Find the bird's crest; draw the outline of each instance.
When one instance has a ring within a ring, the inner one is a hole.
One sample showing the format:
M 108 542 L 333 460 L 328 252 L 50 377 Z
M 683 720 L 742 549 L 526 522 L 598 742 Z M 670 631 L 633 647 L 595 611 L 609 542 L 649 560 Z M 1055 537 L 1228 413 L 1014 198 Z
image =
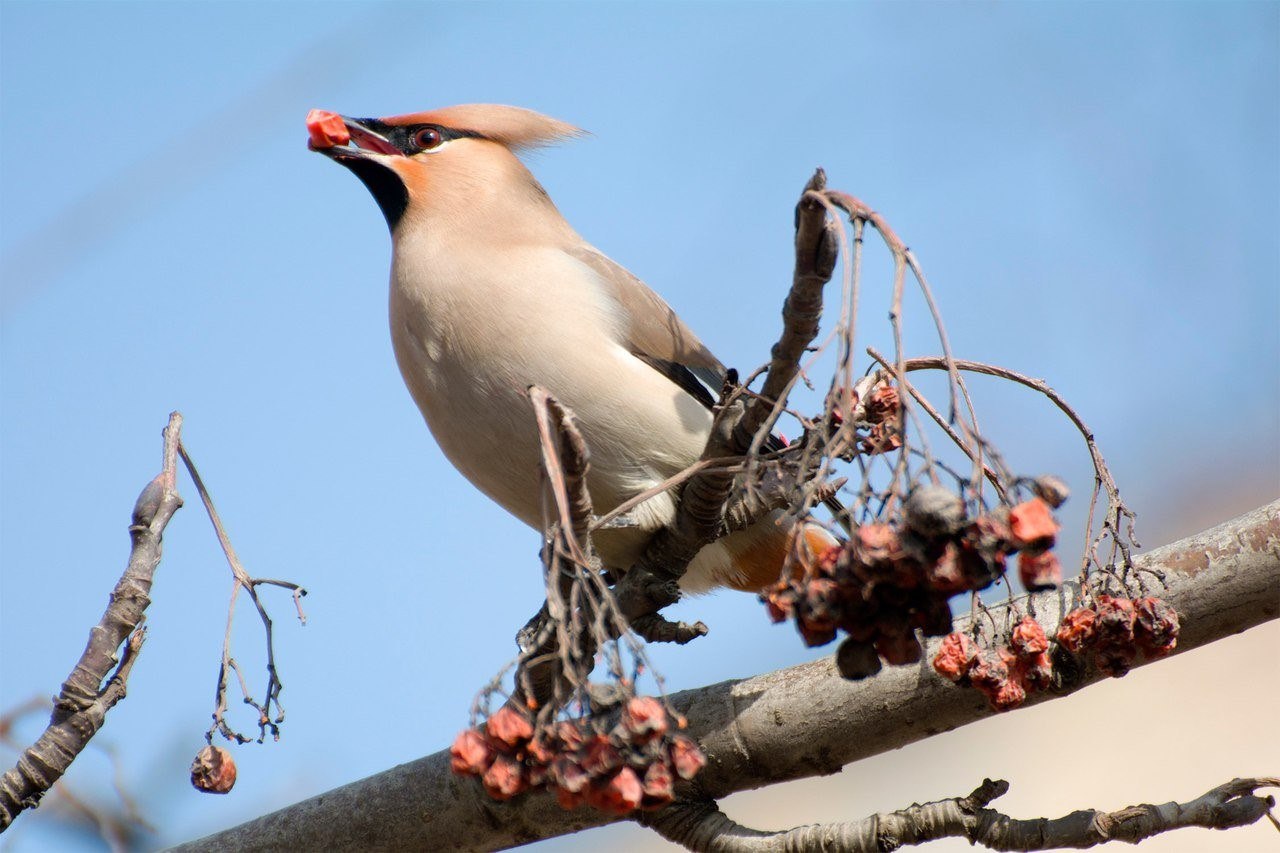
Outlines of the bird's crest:
M 448 107 L 424 112 L 390 117 L 382 119 L 386 124 L 396 126 L 420 124 L 434 124 L 451 129 L 472 132 L 516 150 L 547 146 L 582 135 L 584 131 L 574 126 L 527 109 L 497 104 L 469 104 Z

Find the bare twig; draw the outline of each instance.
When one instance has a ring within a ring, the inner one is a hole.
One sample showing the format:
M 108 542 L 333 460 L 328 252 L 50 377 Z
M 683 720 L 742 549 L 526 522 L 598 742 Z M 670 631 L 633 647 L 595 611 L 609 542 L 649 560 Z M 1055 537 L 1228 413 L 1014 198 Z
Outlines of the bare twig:
M 237 556 L 202 478 L 184 444 L 179 442 L 178 451 L 197 489 L 233 575 L 233 579 L 217 683 L 213 721 L 206 735 L 206 741 L 212 742 L 213 732 L 218 732 L 227 740 L 244 743 L 252 739 L 232 728 L 226 721 L 228 682 L 232 670 L 236 673 L 244 704 L 252 706 L 258 713 L 259 734 L 257 741 L 261 744 L 269 731 L 275 740 L 279 740 L 279 727 L 286 717 L 279 698 L 283 688 L 275 661 L 273 624 L 257 592 L 258 585 L 274 585 L 291 590 L 300 623 L 306 625 L 306 618 L 301 606 L 301 597 L 306 595 L 306 590 L 293 582 L 271 579 L 256 579 L 250 576 Z M 242 588 L 250 598 L 264 626 L 268 676 L 264 701 L 260 703 L 253 699 L 241 672 L 231 654 L 231 642 L 237 599 Z
M 1034 851 L 1069 848 L 1083 849 L 1116 840 L 1134 843 L 1179 828 L 1196 827 L 1223 829 L 1249 825 L 1264 817 L 1275 803 L 1274 797 L 1257 795 L 1258 788 L 1280 787 L 1280 778 L 1249 778 L 1230 781 L 1187 803 L 1143 804 L 1114 811 L 1080 810 L 1059 818 L 1014 819 L 986 806 L 1009 790 L 1008 782 L 986 780 L 968 796 L 915 805 L 890 813 L 877 814 L 858 821 L 808 825 L 781 831 L 759 831 L 740 825 L 719 811 L 714 801 L 679 802 L 659 812 L 643 815 L 637 820 L 673 842 L 700 853 L 786 853 L 803 850 L 838 850 L 842 853 L 877 853 L 948 837 L 958 837 L 996 851 Z
M 85 651 L 58 694 L 49 726 L 37 741 L 22 754 L 17 765 L 0 778 L 0 831 L 8 827 L 21 811 L 37 806 L 42 796 L 63 774 L 104 723 L 106 713 L 125 695 L 126 679 L 143 641 L 139 627 L 150 602 L 149 593 L 161 556 L 163 531 L 182 502 L 176 490 L 176 460 L 182 422 L 181 414 L 173 412 L 164 430 L 163 470 L 143 490 L 135 505 L 129 530 L 133 545 L 127 567 L 112 593 L 107 609 L 98 624 L 91 629 Z M 116 652 L 128 637 L 128 643 L 117 666 Z

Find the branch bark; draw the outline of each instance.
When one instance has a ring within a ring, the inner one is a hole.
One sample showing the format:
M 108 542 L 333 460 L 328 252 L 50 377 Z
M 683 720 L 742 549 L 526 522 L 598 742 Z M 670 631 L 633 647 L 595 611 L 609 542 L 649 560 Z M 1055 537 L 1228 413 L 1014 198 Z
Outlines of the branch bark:
M 106 713 L 125 696 L 127 678 L 142 645 L 146 629 L 138 628 L 150 603 L 149 594 L 162 551 L 162 538 L 165 527 L 182 502 L 176 490 L 176 464 L 182 416 L 174 412 L 164 432 L 163 470 L 144 488 L 136 502 L 129 530 L 133 545 L 127 567 L 110 596 L 109 603 L 98 624 L 91 629 L 86 648 L 56 698 L 50 724 L 34 744 L 23 753 L 16 766 L 0 778 L 0 832 L 7 828 L 22 810 L 36 807 L 46 791 L 58 780 L 105 722 Z M 125 644 L 117 666 L 116 652 Z
M 796 778 L 833 773 L 844 765 L 986 717 L 993 713 L 976 692 L 958 689 L 934 675 L 927 665 L 888 668 L 869 682 L 845 682 L 830 658 L 737 681 L 729 681 L 673 695 L 672 702 L 689 720 L 688 733 L 699 741 L 710 762 L 697 781 L 700 795 L 713 798 Z M 357 850 L 383 848 L 494 850 L 613 822 L 619 818 L 586 809 L 564 812 L 550 795 L 530 794 L 504 804 L 491 801 L 474 781 L 451 774 L 448 751 L 441 751 L 178 848 L 183 851 L 298 849 Z M 1167 586 L 1159 595 L 1179 610 L 1183 627 L 1176 654 L 1280 617 L 1280 500 L 1214 528 L 1143 555 L 1135 561 L 1140 568 L 1161 573 Z M 1019 599 L 1022 609 L 1033 607 L 1049 634 L 1080 597 L 1078 585 Z M 1059 694 L 1034 694 L 1027 705 L 1064 696 L 1102 678 L 1099 673 L 1087 673 Z

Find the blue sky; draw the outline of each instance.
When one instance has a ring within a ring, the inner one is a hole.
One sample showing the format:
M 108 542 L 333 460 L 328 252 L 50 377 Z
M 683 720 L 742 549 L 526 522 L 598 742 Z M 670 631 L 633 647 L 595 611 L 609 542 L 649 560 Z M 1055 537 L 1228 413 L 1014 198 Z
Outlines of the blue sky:
M 200 797 L 186 785 L 186 768 L 207 726 L 230 579 L 189 482 L 156 580 L 148 645 L 103 735 L 123 752 L 125 778 L 168 843 L 211 831 L 444 746 L 465 722 L 471 696 L 513 653 L 512 635 L 540 602 L 536 536 L 482 498 L 443 461 L 399 380 L 385 327 L 389 240 L 378 208 L 351 174 L 306 151 L 303 118 L 310 107 L 379 116 L 479 100 L 528 106 L 585 127 L 592 136 L 534 156 L 531 166 L 579 232 L 661 292 L 726 363 L 748 369 L 766 359 L 789 274 L 792 205 L 813 167 L 881 211 L 916 252 L 936 289 L 958 354 L 1044 377 L 1073 401 L 1100 438 L 1151 545 L 1275 496 L 1280 478 L 1280 4 L 684 4 L 2 3 L 0 15 L 0 547 L 0 709 L 58 689 L 127 557 L 128 510 L 159 464 L 160 431 L 171 408 L 185 413 L 187 440 L 250 572 L 304 583 L 311 624 L 298 628 L 285 595 L 274 602 L 288 719 L 280 744 L 238 749 L 242 780 L 229 798 Z M 752 598 L 727 593 L 680 604 L 679 613 L 711 624 L 708 639 L 655 654 L 673 689 L 762 671 L 813 656 L 767 622 Z M 1080 443 L 1038 399 L 982 385 L 984 422 L 1019 471 L 1057 471 L 1083 493 L 1091 479 Z M 4 843 L 17 852 L 70 841 L 24 819 Z M 255 674 L 261 663 L 257 624 L 246 611 L 238 621 L 237 655 Z M 84 761 L 68 777 L 88 791 L 101 789 L 102 762 Z M 865 314 L 882 340 L 883 290 Z M 1081 500 L 1064 517 L 1080 524 Z

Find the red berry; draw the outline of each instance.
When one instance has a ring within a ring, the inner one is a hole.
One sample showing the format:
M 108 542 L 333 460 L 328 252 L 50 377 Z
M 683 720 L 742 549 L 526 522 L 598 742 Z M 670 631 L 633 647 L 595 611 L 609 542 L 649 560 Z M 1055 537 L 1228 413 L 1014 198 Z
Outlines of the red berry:
M 938 674 L 950 681 L 957 682 L 966 676 L 977 657 L 977 647 L 967 635 L 957 632 L 945 636 L 932 662 L 933 667 Z
M 476 729 L 466 729 L 459 734 L 450 748 L 452 772 L 461 775 L 482 775 L 494 761 L 494 751 L 484 736 Z

